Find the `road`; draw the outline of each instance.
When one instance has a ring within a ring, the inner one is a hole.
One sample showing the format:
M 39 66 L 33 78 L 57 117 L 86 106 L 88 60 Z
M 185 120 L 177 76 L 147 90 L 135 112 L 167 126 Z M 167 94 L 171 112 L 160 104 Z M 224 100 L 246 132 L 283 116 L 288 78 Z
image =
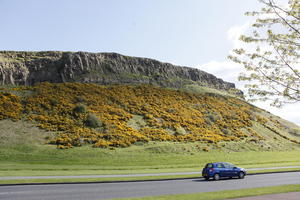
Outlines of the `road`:
M 156 173 L 136 174 L 117 174 L 111 175 L 113 174 L 107 175 L 87 175 L 59 176 L 4 176 L 0 177 L 0 180 L 6 180 L 35 179 L 53 179 L 72 178 L 113 178 L 130 177 L 134 177 L 153 176 L 160 176 L 179 175 L 191 175 L 200 176 L 201 174 L 201 170 L 197 171 L 199 172 L 182 172 L 162 173 Z M 245 170 L 248 172 L 253 172 L 261 170 L 283 169 L 287 169 L 300 168 L 300 166 L 287 166 L 283 167 L 277 167 L 257 168 L 249 168 Z
M 97 200 L 114 198 L 131 197 L 153 196 L 157 195 L 190 193 L 215 191 L 237 189 L 270 186 L 289 184 L 300 184 L 300 172 L 292 172 L 290 173 L 266 174 L 246 176 L 246 179 L 231 179 L 216 181 L 205 181 L 201 178 L 197 179 L 171 180 L 165 181 L 126 182 L 122 183 L 108 183 L 78 184 L 34 185 L 12 186 L 0 186 L 0 200 L 50 200 L 56 199 L 71 200 Z

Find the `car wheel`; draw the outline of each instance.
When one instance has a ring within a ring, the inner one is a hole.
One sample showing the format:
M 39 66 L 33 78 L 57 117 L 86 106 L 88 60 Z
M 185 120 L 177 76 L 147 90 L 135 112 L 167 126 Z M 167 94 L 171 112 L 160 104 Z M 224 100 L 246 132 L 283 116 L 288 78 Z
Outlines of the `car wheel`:
M 204 177 L 207 182 L 209 179 L 209 177 Z
M 245 176 L 246 175 L 242 172 L 240 172 L 238 176 L 240 179 L 243 179 Z
M 214 174 L 214 180 L 218 181 L 220 178 L 219 174 Z

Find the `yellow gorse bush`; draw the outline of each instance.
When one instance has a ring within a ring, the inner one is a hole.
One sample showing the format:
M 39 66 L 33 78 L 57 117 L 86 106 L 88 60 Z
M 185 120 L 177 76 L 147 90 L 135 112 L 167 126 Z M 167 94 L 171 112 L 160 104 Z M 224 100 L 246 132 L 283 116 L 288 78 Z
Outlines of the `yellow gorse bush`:
M 21 118 L 22 107 L 21 103 L 21 99 L 17 96 L 10 93 L 5 92 L 1 92 L 0 95 L 0 120 L 4 119 L 9 118 L 13 120 L 17 120 Z
M 251 128 L 253 120 L 263 123 L 265 119 L 255 115 L 253 111 L 254 107 L 239 99 L 211 94 L 195 94 L 145 85 L 135 86 L 120 85 L 110 86 L 103 86 L 95 84 L 71 83 L 41 83 L 35 86 L 21 87 L 21 91 L 30 91 L 32 95 L 20 97 L 7 93 L 0 93 L 0 119 L 10 118 L 16 120 L 21 118 L 33 121 L 39 127 L 46 130 L 57 132 L 57 137 L 49 143 L 58 145 L 58 148 L 68 148 L 74 146 L 80 146 L 84 144 L 91 144 L 95 147 L 126 147 L 136 142 L 161 141 L 201 141 L 211 143 L 216 143 L 220 141 L 233 141 L 248 137 L 263 138 Z M 131 127 L 128 122 L 134 115 L 144 116 L 145 125 L 138 127 Z M 101 126 L 96 128 L 88 127 L 86 121 L 89 114 L 95 116 L 100 120 Z M 247 128 L 249 135 L 240 130 Z M 78 106 L 83 110 L 78 113 Z

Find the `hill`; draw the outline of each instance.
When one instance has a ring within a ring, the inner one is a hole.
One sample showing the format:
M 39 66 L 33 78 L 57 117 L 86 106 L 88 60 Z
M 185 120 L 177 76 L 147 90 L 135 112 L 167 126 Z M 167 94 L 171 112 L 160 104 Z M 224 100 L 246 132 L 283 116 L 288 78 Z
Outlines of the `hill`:
M 127 85 L 117 85 L 103 86 L 96 84 L 74 83 L 46 83 L 38 83 L 34 86 L 24 86 L 8 88 L 1 88 L 0 99 L 0 120 L 11 119 L 15 121 L 21 120 L 30 122 L 41 129 L 51 132 L 55 135 L 47 139 L 48 143 L 57 145 L 58 148 L 66 148 L 90 144 L 94 147 L 108 148 L 125 147 L 135 144 L 142 144 L 151 141 L 198 142 L 216 148 L 221 148 L 229 144 L 237 143 L 241 151 L 245 148 L 258 148 L 264 150 L 294 148 L 299 147 L 299 127 L 285 121 L 238 98 L 214 93 L 195 93 L 146 85 L 131 86 Z M 208 146 L 199 145 L 199 151 L 205 151 L 209 150 Z
M 176 66 L 151 59 L 125 56 L 113 53 L 61 52 L 28 52 L 0 51 L 0 80 L 3 86 L 0 90 L 0 120 L 12 120 L 16 122 L 28 123 L 41 129 L 41 134 L 50 133 L 46 138 L 46 143 L 54 144 L 63 149 L 76 146 L 89 145 L 104 148 L 127 147 L 133 144 L 143 144 L 150 141 L 199 142 L 198 151 L 207 151 L 211 148 L 219 148 L 228 147 L 236 150 L 249 149 L 291 149 L 299 147 L 300 141 L 299 127 L 254 106 L 244 101 L 242 92 L 235 88 L 234 84 L 226 82 L 208 73 L 192 68 Z M 20 125 L 28 131 L 28 125 Z M 2 137 L 8 137 L 6 133 L 2 133 Z M 40 142 L 42 137 L 37 137 Z M 35 128 L 34 133 L 38 132 Z

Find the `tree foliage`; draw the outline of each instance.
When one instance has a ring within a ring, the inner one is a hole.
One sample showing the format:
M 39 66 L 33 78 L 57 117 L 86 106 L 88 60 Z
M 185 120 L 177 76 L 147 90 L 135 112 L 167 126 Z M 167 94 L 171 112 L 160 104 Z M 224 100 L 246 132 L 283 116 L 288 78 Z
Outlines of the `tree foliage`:
M 232 61 L 243 65 L 246 71 L 239 76 L 239 80 L 251 82 L 247 86 L 250 100 L 271 100 L 273 106 L 281 106 L 287 103 L 294 103 L 300 101 L 300 14 L 300 0 L 289 0 L 285 5 L 281 5 L 273 0 L 259 0 L 263 6 L 260 11 L 250 12 L 244 13 L 249 16 L 255 16 L 256 19 L 251 28 L 252 32 L 245 35 L 241 35 L 240 39 L 243 43 L 243 48 L 234 49 L 232 53 L 229 57 Z

